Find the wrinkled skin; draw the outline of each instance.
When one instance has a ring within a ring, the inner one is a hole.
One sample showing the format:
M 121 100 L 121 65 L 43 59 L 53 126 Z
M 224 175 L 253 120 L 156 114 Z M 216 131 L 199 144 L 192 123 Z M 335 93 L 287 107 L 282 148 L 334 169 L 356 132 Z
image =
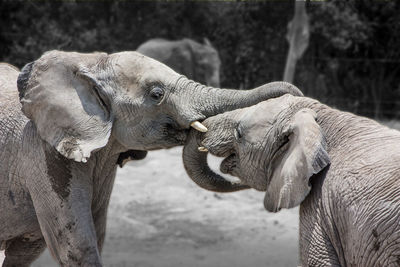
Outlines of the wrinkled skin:
M 242 184 L 265 192 L 264 206 L 269 211 L 275 212 L 283 208 L 290 208 L 300 205 L 300 258 L 302 266 L 400 266 L 400 258 L 400 132 L 383 126 L 372 120 L 336 110 L 309 98 L 286 96 L 269 100 L 250 107 L 229 112 L 209 118 L 203 122 L 210 129 L 206 134 L 191 133 L 186 146 L 202 145 L 215 155 L 225 157 L 220 167 L 222 172 L 231 174 L 240 178 Z M 190 170 L 193 179 L 204 187 L 205 178 L 201 179 L 195 175 L 201 175 L 201 166 L 193 166 L 193 160 L 197 156 L 184 154 L 185 167 Z M 204 157 L 205 152 L 196 152 L 199 158 Z M 191 149 L 185 147 L 186 153 L 194 153 Z M 215 183 L 215 179 L 209 179 L 209 183 Z M 226 188 L 219 191 L 230 191 Z
M 118 163 L 121 167 L 128 160 L 145 158 L 147 150 L 161 149 L 181 145 L 185 142 L 191 122 L 201 120 L 224 111 L 254 104 L 271 97 L 276 97 L 285 93 L 302 94 L 295 86 L 285 83 L 273 83 L 248 91 L 244 91 L 210 88 L 186 79 L 161 63 L 135 52 L 123 52 L 109 55 L 102 53 L 83 54 L 71 52 L 50 51 L 34 62 L 27 64 L 19 73 L 17 69 L 7 64 L 0 64 L 0 242 L 6 256 L 3 266 L 27 266 L 38 257 L 47 245 L 51 253 L 61 266 L 101 266 L 100 255 L 104 240 L 108 205 Z
M 152 39 L 147 41 L 138 47 L 137 51 L 145 55 L 153 58 L 167 65 L 177 72 L 180 73 L 193 80 L 210 86 L 216 87 L 220 87 L 220 68 L 221 62 L 217 51 L 206 38 L 203 45 L 202 44 L 190 39 L 184 38 L 184 39 L 173 41 L 162 39 Z

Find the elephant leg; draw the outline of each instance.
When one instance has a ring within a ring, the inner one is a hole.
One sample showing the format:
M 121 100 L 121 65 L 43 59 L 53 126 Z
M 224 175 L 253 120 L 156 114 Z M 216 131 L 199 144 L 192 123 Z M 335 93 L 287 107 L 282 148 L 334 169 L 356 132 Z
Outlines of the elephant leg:
M 35 205 L 35 209 L 38 213 L 38 220 L 44 237 L 50 252 L 54 258 L 58 261 L 61 266 L 102 266 L 100 255 L 97 245 L 97 239 L 89 202 L 87 202 L 86 195 L 76 196 L 76 200 L 63 202 L 60 206 L 56 207 L 43 206 L 43 204 Z
M 336 251 L 329 238 L 326 233 L 321 226 L 321 222 L 316 220 L 305 220 L 300 215 L 300 248 L 299 246 L 300 254 L 300 261 L 302 266 L 325 267 L 335 267 L 346 266 L 341 264 Z
M 91 178 L 84 177 L 81 170 L 75 167 L 73 170 L 66 169 L 64 173 L 60 172 L 49 177 L 44 176 L 40 177 L 40 181 L 35 181 L 33 178 L 28 185 L 42 234 L 51 253 L 61 266 L 102 266 L 100 255 L 97 245 L 97 238 L 91 210 L 92 201 L 91 200 L 93 187 Z
M 97 243 L 99 252 L 101 253 L 102 251 L 103 246 L 105 238 L 106 226 L 107 211 L 103 211 L 101 212 L 100 212 L 94 216 L 94 221 L 97 239 Z
M 92 210 L 93 218 L 97 239 L 97 243 L 99 252 L 102 253 L 103 244 L 105 239 L 106 227 L 107 214 L 110 200 L 113 186 L 116 175 L 116 168 L 111 168 L 104 172 L 105 176 L 103 181 L 101 183 L 95 182 L 93 186 L 94 187 L 94 191 L 98 192 L 97 197 L 93 201 L 94 205 L 92 205 Z M 141 154 L 144 156 L 148 153 L 145 151 L 141 151 L 145 153 Z
M 45 240 L 43 238 L 37 239 L 32 241 L 26 238 L 22 237 L 18 237 L 8 241 L 7 242 L 5 253 L 5 257 L 2 267 L 26 267 L 30 266 L 32 262 L 38 258 L 41 253 L 45 250 L 46 246 Z

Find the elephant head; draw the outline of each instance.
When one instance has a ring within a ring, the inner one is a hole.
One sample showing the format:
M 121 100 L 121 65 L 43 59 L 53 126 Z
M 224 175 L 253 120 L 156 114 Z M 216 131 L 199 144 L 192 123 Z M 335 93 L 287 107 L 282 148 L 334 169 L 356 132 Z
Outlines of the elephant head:
M 199 121 L 225 111 L 252 105 L 263 100 L 289 93 L 296 95 L 302 95 L 298 88 L 286 83 L 274 83 L 248 91 L 240 91 L 207 87 L 186 78 L 159 62 L 135 52 L 124 52 L 112 54 L 98 53 L 85 54 L 73 52 L 52 51 L 46 53 L 39 59 L 24 66 L 18 78 L 18 87 L 23 113 L 33 121 L 41 138 L 45 140 L 64 156 L 79 162 L 86 162 L 93 152 L 98 150 L 110 143 L 117 144 L 121 151 L 132 150 L 145 151 L 171 147 L 184 144 L 191 125 L 202 131 L 207 130 Z M 126 158 L 141 158 L 145 156 L 144 152 L 136 155 L 126 155 Z M 124 164 L 123 158 L 118 160 L 120 165 Z
M 304 98 L 286 95 L 281 97 L 262 102 L 253 106 L 228 112 L 206 119 L 203 123 L 208 128 L 208 132 L 204 134 L 191 132 L 184 149 L 183 158 L 185 167 L 190 177 L 201 187 L 221 192 L 232 191 L 249 187 L 262 191 L 266 191 L 264 203 L 266 210 L 275 212 L 283 208 L 290 208 L 300 204 L 311 190 L 310 179 L 313 175 L 318 173 L 330 163 L 324 136 L 319 125 L 316 120 L 316 112 L 301 103 Z M 220 167 L 221 171 L 239 177 L 241 181 L 239 184 L 230 183 L 210 170 L 206 160 L 207 155 L 203 151 L 208 151 L 215 155 L 225 158 Z
M 220 84 L 220 70 L 221 62 L 218 51 L 215 49 L 207 38 L 204 38 L 204 44 L 201 44 L 188 39 L 186 39 L 191 49 L 193 58 L 195 62 L 195 74 L 197 79 L 194 80 L 202 81 L 210 86 L 214 86 L 218 87 Z
M 149 40 L 142 44 L 137 49 L 137 51 L 143 54 L 159 61 L 170 67 L 177 72 L 182 74 L 198 82 L 203 83 L 209 86 L 218 87 L 220 86 L 220 67 L 221 63 L 218 52 L 206 37 L 203 44 L 187 38 L 180 40 L 172 41 L 158 38 Z

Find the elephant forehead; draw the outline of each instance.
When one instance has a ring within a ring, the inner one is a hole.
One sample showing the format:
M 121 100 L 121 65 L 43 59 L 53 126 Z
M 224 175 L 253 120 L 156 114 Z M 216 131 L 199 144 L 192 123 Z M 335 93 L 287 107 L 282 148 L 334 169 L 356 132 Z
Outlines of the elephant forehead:
M 260 103 L 251 107 L 244 109 L 245 112 L 241 112 L 240 122 L 242 133 L 247 141 L 252 143 L 261 142 L 265 137 L 272 127 L 280 127 L 284 125 L 278 125 L 277 122 L 282 112 L 286 112 L 290 107 L 288 99 L 284 98 L 285 99 L 276 98 L 278 99 L 272 99 Z
M 279 114 L 286 110 L 290 107 L 289 103 L 291 99 L 289 99 L 290 95 L 268 100 L 244 109 L 244 111 L 241 115 L 240 119 L 241 123 L 244 127 L 252 127 L 258 125 L 272 125 L 277 119 Z
M 136 52 L 122 52 L 111 55 L 111 60 L 114 70 L 118 78 L 118 80 L 124 83 L 146 83 L 144 84 L 160 82 L 164 83 L 169 82 L 177 78 L 178 74 L 174 71 L 162 63 L 153 59 Z

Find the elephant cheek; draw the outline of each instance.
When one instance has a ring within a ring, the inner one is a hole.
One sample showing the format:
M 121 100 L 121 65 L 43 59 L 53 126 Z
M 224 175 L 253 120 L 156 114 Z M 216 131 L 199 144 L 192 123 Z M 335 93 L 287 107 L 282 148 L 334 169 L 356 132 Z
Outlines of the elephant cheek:
M 126 132 L 119 132 L 115 131 L 114 136 L 117 141 L 123 146 L 128 149 L 139 149 L 147 150 L 139 145 L 141 145 L 142 144 L 135 141 L 138 139 L 135 133 L 131 132 L 128 130 L 124 131 Z
M 142 116 L 136 116 L 129 120 L 120 119 L 116 119 L 113 128 L 113 135 L 121 144 L 128 145 L 140 135 L 140 134 L 139 130 L 145 128 L 140 126 L 143 118 Z
M 187 130 L 183 130 L 181 131 L 172 131 L 164 138 L 163 138 L 165 142 L 165 148 L 167 148 L 185 144 L 187 138 L 188 132 Z

